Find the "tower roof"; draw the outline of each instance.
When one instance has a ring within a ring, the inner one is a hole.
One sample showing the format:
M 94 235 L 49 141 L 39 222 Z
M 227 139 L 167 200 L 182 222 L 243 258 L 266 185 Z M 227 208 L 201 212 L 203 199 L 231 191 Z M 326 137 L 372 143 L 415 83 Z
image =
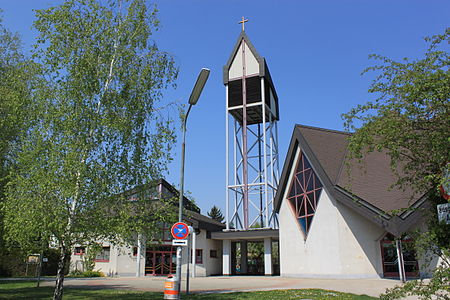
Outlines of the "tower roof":
M 268 81 L 273 89 L 276 94 L 276 92 L 265 58 L 260 55 L 254 46 L 245 32 L 241 31 L 231 53 L 229 58 L 227 62 L 223 68 L 223 83 L 227 85 L 230 80 L 229 71 L 240 48 L 243 41 L 244 41 L 250 50 L 254 58 L 257 62 L 259 67 L 258 73 L 259 77 L 265 77 Z

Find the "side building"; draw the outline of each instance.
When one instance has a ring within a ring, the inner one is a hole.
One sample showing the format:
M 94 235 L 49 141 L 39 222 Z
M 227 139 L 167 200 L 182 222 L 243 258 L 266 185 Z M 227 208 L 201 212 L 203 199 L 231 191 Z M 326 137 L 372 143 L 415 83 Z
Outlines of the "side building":
M 101 243 L 101 249 L 96 256 L 94 269 L 102 272 L 108 276 L 163 276 L 176 273 L 176 247 L 172 246 L 171 224 L 161 224 L 160 231 L 154 240 L 147 241 L 143 238 L 139 244 L 142 249 L 138 249 L 138 244 L 121 246 L 108 243 Z M 211 239 L 211 231 L 222 231 L 226 225 L 201 214 L 197 206 L 186 198 L 184 200 L 186 210 L 183 219 L 185 223 L 193 227 L 194 231 L 191 235 L 190 253 L 188 258 L 188 247 L 183 247 L 182 260 L 182 273 L 186 274 L 189 261 L 191 276 L 205 276 L 222 274 L 222 243 Z M 163 178 L 148 186 L 157 193 L 159 199 L 177 197 L 178 191 Z M 71 259 L 71 270 L 84 270 L 83 260 L 86 254 L 86 247 L 80 245 L 73 248 Z

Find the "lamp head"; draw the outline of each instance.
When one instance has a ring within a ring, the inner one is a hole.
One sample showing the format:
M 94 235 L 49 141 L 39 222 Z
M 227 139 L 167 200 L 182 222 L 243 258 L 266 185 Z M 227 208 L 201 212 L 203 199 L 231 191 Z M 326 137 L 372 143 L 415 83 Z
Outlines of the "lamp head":
M 194 105 L 197 103 L 201 93 L 207 80 L 209 76 L 210 70 L 206 68 L 202 68 L 196 82 L 194 87 L 189 98 L 189 104 Z

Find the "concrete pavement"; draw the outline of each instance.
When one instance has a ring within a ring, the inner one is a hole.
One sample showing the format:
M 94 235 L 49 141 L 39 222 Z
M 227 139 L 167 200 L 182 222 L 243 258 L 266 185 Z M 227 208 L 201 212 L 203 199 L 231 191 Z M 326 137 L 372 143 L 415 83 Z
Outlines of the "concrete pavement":
M 294 289 L 317 288 L 357 294 L 364 294 L 377 297 L 387 288 L 391 288 L 400 283 L 398 280 L 384 279 L 314 279 L 278 277 L 252 276 L 213 276 L 211 277 L 204 277 L 190 278 L 190 291 L 194 293 L 208 293 L 254 291 L 282 289 Z M 124 277 L 120 278 L 77 279 L 66 278 L 64 285 L 68 287 L 103 288 L 129 289 L 147 291 L 163 291 L 165 277 Z M 43 285 L 51 286 L 55 283 L 46 280 Z M 182 289 L 184 292 L 186 285 L 186 280 L 182 281 Z M 419 299 L 416 297 L 409 297 L 404 299 L 412 300 Z

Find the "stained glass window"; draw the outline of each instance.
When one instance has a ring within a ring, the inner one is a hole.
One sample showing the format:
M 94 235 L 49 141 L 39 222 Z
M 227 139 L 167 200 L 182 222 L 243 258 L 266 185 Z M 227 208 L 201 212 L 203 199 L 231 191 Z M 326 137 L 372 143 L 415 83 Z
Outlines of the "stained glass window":
M 288 200 L 292 207 L 296 218 L 300 225 L 300 226 L 306 237 L 309 231 L 318 203 L 322 189 L 322 184 L 312 168 L 309 162 L 302 152 L 300 153 L 300 157 L 298 161 L 292 181 L 288 196 Z

